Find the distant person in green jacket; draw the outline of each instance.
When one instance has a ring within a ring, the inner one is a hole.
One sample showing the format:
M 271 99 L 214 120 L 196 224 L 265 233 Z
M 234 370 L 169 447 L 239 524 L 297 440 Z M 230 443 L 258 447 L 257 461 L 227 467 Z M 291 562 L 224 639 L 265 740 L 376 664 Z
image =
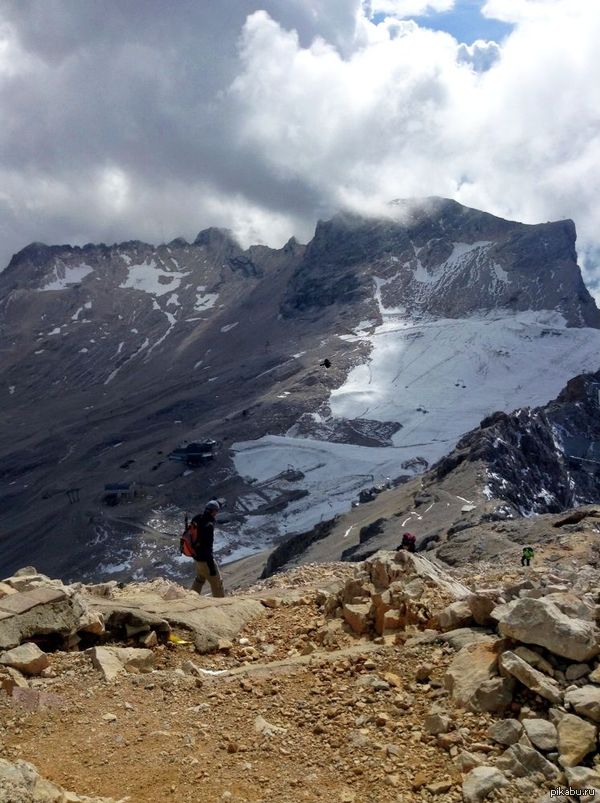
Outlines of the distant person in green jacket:
M 521 563 L 522 566 L 528 565 L 529 567 L 531 559 L 534 557 L 534 552 L 533 548 L 529 547 L 524 547 L 522 552 Z

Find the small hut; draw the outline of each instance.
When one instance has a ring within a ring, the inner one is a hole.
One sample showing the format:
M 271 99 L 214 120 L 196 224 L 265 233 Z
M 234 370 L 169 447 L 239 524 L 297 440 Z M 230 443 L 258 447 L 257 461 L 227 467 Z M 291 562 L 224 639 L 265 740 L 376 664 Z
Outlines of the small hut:
M 197 466 L 214 459 L 215 453 L 216 441 L 212 439 L 181 445 L 168 455 L 169 460 L 181 461 L 185 463 L 189 466 Z
M 103 500 L 105 504 L 113 506 L 118 504 L 124 501 L 128 501 L 132 499 L 137 495 L 135 482 L 122 482 L 120 483 L 109 483 L 104 485 L 104 496 Z

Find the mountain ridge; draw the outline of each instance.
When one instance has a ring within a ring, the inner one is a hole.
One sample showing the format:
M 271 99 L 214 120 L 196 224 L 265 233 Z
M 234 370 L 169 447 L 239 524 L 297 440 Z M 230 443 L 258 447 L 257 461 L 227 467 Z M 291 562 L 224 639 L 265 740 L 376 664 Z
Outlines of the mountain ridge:
M 366 218 L 320 223 L 312 241 L 305 246 L 292 239 L 280 250 L 258 245 L 243 250 L 224 229 L 200 231 L 194 245 L 180 238 L 157 247 L 134 240 L 115 246 L 29 246 L 11 260 L 11 269 L 0 274 L 0 325 L 5 345 L 0 351 L 4 425 L 0 445 L 3 484 L 4 554 L 10 568 L 19 565 L 22 528 L 44 529 L 36 561 L 48 571 L 63 574 L 71 564 L 91 573 L 163 572 L 179 577 L 171 545 L 186 509 L 215 494 L 227 497 L 230 505 L 219 548 L 233 558 L 346 508 L 376 475 L 413 476 L 451 450 L 458 439 L 488 413 L 546 401 L 575 373 L 597 367 L 598 311 L 584 285 L 574 257 L 575 231 L 570 222 L 527 227 L 440 200 L 411 204 L 413 221 Z M 180 442 L 209 437 L 220 442 L 214 464 L 190 469 L 165 458 Z M 141 494 L 117 516 L 101 503 L 105 483 L 135 481 Z M 303 479 L 281 479 L 290 463 L 297 464 Z M 522 300 L 506 307 L 514 279 Z M 542 371 L 534 386 L 525 380 L 533 365 Z M 78 487 L 80 500 L 71 504 L 66 493 Z M 533 261 L 529 284 L 523 267 Z M 489 241 L 495 227 L 503 241 Z M 40 421 L 40 398 L 46 415 Z
M 446 199 L 427 198 L 401 207 L 401 221 L 362 217 L 346 213 L 337 215 L 330 221 L 318 223 L 313 240 L 307 245 L 304 264 L 299 267 L 291 282 L 291 294 L 284 302 L 283 313 L 289 315 L 292 310 L 321 306 L 335 298 L 348 296 L 353 301 L 365 287 L 355 273 L 346 273 L 346 268 L 359 267 L 366 257 L 381 269 L 390 307 L 408 296 L 407 313 L 414 314 L 422 304 L 430 316 L 459 317 L 469 310 L 505 307 L 515 311 L 527 309 L 552 309 L 563 312 L 570 326 L 583 325 L 600 326 L 600 314 L 580 275 L 575 248 L 576 235 L 575 224 L 570 220 L 541 224 L 525 224 L 506 221 Z M 443 276 L 442 268 L 453 255 L 452 243 L 460 242 L 459 235 L 467 243 L 474 243 L 490 251 L 486 256 L 492 270 L 475 258 L 467 266 L 479 286 L 467 288 L 466 294 L 456 292 L 463 277 Z M 322 265 L 344 271 L 332 285 L 330 277 L 317 276 Z M 325 296 L 325 301 L 314 297 L 314 284 Z M 573 293 L 580 306 L 564 303 Z M 444 299 L 435 299 L 443 282 Z M 510 265 L 510 280 L 507 284 L 505 268 Z M 448 295 L 454 295 L 452 303 L 448 305 Z M 399 263 L 405 268 L 398 273 Z

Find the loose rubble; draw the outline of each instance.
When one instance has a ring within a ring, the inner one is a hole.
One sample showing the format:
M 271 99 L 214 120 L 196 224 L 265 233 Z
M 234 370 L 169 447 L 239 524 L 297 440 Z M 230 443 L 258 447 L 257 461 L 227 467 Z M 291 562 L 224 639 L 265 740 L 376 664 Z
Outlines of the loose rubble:
M 171 583 L 136 584 L 126 588 L 65 586 L 32 570 L 0 583 L 0 630 L 6 645 L 0 653 L 0 799 L 16 803 L 43 800 L 213 801 L 222 799 L 250 803 L 314 801 L 360 803 L 548 801 L 551 789 L 600 789 L 598 726 L 600 719 L 600 671 L 597 622 L 600 576 L 586 570 L 573 578 L 546 571 L 504 580 L 492 571 L 448 571 L 417 554 L 379 552 L 360 565 L 305 567 L 292 573 L 292 583 L 282 574 L 223 601 L 197 597 Z M 14 628 L 20 611 L 27 614 L 27 628 Z M 556 622 L 561 644 L 552 641 L 552 622 Z M 16 631 L 22 632 L 20 644 L 8 644 Z M 65 610 L 77 613 L 66 628 Z M 56 629 L 52 630 L 52 609 L 57 610 Z M 42 798 L 34 789 L 51 789 Z M 77 789 L 80 796 L 56 790 Z

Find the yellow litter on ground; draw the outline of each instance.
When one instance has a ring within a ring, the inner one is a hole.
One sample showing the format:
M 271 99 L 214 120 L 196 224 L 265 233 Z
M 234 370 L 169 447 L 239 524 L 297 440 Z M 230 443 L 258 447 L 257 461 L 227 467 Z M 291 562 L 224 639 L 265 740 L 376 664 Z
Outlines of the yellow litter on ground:
M 168 641 L 175 644 L 180 645 L 191 645 L 192 643 L 191 641 L 183 639 L 171 632 L 168 637 Z

